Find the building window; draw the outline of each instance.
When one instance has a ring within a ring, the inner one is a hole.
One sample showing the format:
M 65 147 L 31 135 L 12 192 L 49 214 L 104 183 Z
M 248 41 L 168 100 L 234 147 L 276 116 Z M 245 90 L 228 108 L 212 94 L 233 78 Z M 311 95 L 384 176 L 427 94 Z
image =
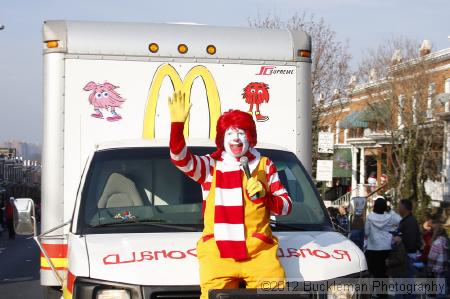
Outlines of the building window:
M 403 128 L 403 118 L 404 100 L 405 96 L 403 94 L 398 97 L 397 121 L 397 125 L 399 129 Z
M 433 118 L 432 101 L 433 96 L 435 92 L 435 83 L 431 83 L 429 86 L 428 90 L 427 105 L 427 110 L 426 114 L 428 119 L 429 119 Z
M 444 91 L 445 93 L 450 94 L 450 78 L 447 78 L 445 82 Z M 446 102 L 445 105 L 445 112 L 450 112 L 450 103 L 448 102 Z
M 417 103 L 418 93 L 416 92 L 414 92 L 414 94 L 412 98 L 413 121 L 414 126 L 416 123 L 417 125 Z
M 384 122 L 369 122 L 369 126 L 368 127 L 372 133 L 383 133 L 385 131 L 385 127 L 383 123 Z
M 364 136 L 364 128 L 357 127 L 355 128 L 351 128 L 349 129 L 348 138 L 352 138 L 350 139 L 357 138 L 363 138 Z

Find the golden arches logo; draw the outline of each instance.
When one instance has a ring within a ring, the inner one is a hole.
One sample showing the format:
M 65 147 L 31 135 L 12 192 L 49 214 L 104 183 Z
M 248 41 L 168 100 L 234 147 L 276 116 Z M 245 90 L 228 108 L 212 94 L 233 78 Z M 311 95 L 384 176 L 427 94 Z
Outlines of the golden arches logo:
M 184 93 L 186 98 L 186 107 L 189 107 L 190 103 L 191 90 L 195 79 L 199 77 L 202 79 L 205 87 L 209 110 L 209 138 L 214 140 L 216 133 L 215 129 L 217 121 L 221 114 L 221 105 L 217 88 L 217 86 L 212 75 L 206 67 L 201 65 L 196 66 L 189 70 L 183 81 L 175 68 L 169 64 L 162 64 L 157 70 L 153 78 L 148 97 L 144 117 L 143 139 L 153 139 L 155 136 L 155 118 L 159 92 L 161 88 L 163 80 L 168 76 L 173 86 L 174 90 L 180 90 Z M 189 137 L 189 117 L 185 124 L 184 135 Z

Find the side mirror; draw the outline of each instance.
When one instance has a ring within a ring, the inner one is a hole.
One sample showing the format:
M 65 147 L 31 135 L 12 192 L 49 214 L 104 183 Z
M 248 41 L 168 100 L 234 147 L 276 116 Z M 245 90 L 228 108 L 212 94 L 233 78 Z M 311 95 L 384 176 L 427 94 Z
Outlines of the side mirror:
M 29 198 L 18 198 L 14 200 L 14 228 L 15 232 L 19 235 L 28 235 L 35 234 L 35 209 L 33 200 Z

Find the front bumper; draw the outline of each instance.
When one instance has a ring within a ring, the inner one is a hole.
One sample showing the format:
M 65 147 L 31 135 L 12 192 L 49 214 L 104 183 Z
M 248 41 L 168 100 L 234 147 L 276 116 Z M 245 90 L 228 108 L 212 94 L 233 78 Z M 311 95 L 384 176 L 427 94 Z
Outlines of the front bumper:
M 87 278 L 81 277 L 77 277 L 74 284 L 73 295 L 72 299 L 97 299 L 97 294 L 100 290 L 113 289 L 128 290 L 131 299 L 198 299 L 200 296 L 200 286 L 173 286 L 169 285 L 159 286 L 142 286 Z M 308 294 L 303 293 L 287 292 L 276 293 L 274 292 L 261 292 L 261 290 L 251 289 L 234 289 L 230 290 L 210 290 L 210 299 L 263 299 L 288 299 L 321 299 L 336 298 L 325 294 L 312 292 Z M 366 277 L 366 272 L 362 272 L 349 276 L 345 278 L 362 278 Z M 356 299 L 369 298 L 370 296 L 357 294 L 351 297 Z

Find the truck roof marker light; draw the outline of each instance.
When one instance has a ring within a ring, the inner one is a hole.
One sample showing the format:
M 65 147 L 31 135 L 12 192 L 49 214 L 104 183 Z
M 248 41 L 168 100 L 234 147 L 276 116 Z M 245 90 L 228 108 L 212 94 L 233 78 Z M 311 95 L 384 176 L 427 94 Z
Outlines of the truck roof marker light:
M 46 41 L 47 48 L 57 48 L 59 45 L 58 40 L 48 40 L 50 41 Z
M 216 53 L 216 47 L 213 45 L 208 45 L 206 49 L 207 53 L 211 55 L 217 54 Z
M 298 51 L 297 49 L 297 56 L 299 57 L 310 58 L 311 56 L 311 51 L 307 50 L 303 50 L 299 49 Z
M 159 49 L 159 45 L 155 43 L 150 43 L 148 47 L 150 52 L 153 53 L 157 53 Z
M 178 51 L 180 54 L 184 54 L 187 53 L 188 49 L 187 45 L 183 44 L 179 44 L 178 47 Z

